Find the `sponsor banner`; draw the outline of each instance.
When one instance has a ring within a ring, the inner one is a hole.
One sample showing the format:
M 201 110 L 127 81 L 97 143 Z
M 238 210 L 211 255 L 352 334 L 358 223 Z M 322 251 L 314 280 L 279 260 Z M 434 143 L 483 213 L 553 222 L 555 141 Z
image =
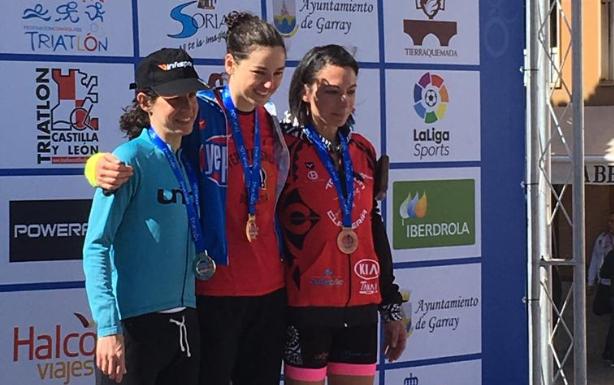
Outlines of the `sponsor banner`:
M 481 256 L 480 185 L 480 168 L 448 168 L 446 169 L 429 169 L 391 170 L 390 175 L 391 180 L 388 198 L 388 233 L 392 238 L 393 255 L 396 262 L 474 257 Z
M 482 363 L 479 359 L 473 361 L 469 361 L 435 365 L 421 366 L 397 369 L 386 369 L 385 380 L 386 385 L 437 385 L 441 384 L 450 385 L 481 385 L 482 381 L 481 377 Z
M 481 264 L 476 264 L 444 266 L 395 270 L 395 276 L 406 301 L 403 305 L 406 317 L 405 322 L 408 335 L 407 348 L 398 361 L 411 361 L 458 355 L 476 354 L 481 352 L 482 335 L 481 320 L 482 309 L 481 288 Z
M 401 2 L 393 1 L 383 2 L 384 23 L 386 62 L 397 62 L 449 64 L 479 64 L 479 49 L 480 45 L 479 28 L 479 0 L 460 1 L 440 0 L 414 0 Z
M 6 129 L 0 131 L 0 140 L 3 156 L 0 160 L 0 168 L 21 168 L 82 167 L 88 157 L 100 150 L 110 150 L 125 140 L 118 127 L 118 121 L 124 107 L 132 101 L 133 94 L 128 87 L 133 78 L 133 66 L 128 64 L 59 63 L 42 62 L 4 62 L 0 80 L 12 89 L 11 99 L 20 101 L 11 105 L 4 103 L 1 107 Z
M 387 112 L 387 136 L 393 140 L 388 141 L 388 151 L 392 159 L 396 162 L 472 161 L 480 161 L 480 83 L 479 72 L 415 70 L 387 70 L 386 74 Z
M 381 137 L 380 102 L 380 88 L 379 71 L 375 69 L 360 69 L 357 81 L 356 107 L 355 120 L 355 131 L 361 134 L 371 141 L 377 153 L 380 154 Z M 288 92 L 291 80 L 294 72 L 294 68 L 285 68 L 282 84 L 271 99 L 275 105 L 279 118 L 283 117 L 288 108 Z
M 96 339 L 95 329 L 88 308 L 84 289 L 72 289 L 70 290 L 2 293 L 0 297 L 0 307 L 11 311 L 0 311 L 0 354 L 3 358 L 0 362 L 0 369 L 4 384 L 64 384 L 94 384 L 94 358 Z
M 47 261 L 76 260 L 82 259 L 82 249 L 87 229 L 87 223 L 91 206 L 91 200 L 85 199 L 79 200 L 59 199 L 57 200 L 27 200 L 9 201 L 9 263 L 20 262 Z
M 153 4 L 147 0 L 138 0 L 138 19 L 148 21 L 139 25 L 140 56 L 145 56 L 161 47 L 184 48 L 193 58 L 222 59 L 226 52 L 226 43 L 224 39 L 227 30 L 223 17 L 232 11 L 246 11 L 261 17 L 261 2 L 253 0 L 249 1 L 241 0 L 188 0 L 184 1 L 160 0 Z
M 334 43 L 342 45 L 349 49 L 359 61 L 375 62 L 379 61 L 379 41 L 377 1 L 373 0 L 356 1 L 352 0 L 333 1 L 327 0 L 267 0 L 267 15 L 268 19 L 286 39 L 286 44 L 288 52 L 288 60 L 300 60 L 304 53 L 315 45 L 322 45 Z
M 7 203 L 0 206 L 0 284 L 69 281 L 83 280 L 81 251 L 89 214 L 90 202 L 94 191 L 80 174 L 75 176 L 50 176 L 0 177 L 0 201 Z
M 62 55 L 107 56 L 133 56 L 133 40 L 125 38 L 132 35 L 132 4 L 128 1 L 83 0 L 79 1 L 59 0 L 26 0 L 24 1 L 3 1 L 3 11 L 0 15 L 0 23 L 3 27 L 3 36 L 0 42 L 0 53 Z

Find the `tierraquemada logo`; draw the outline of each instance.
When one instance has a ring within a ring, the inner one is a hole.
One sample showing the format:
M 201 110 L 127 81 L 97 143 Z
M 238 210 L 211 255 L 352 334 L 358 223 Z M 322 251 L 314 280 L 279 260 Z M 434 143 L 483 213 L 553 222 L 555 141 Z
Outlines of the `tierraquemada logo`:
M 393 249 L 408 249 L 464 245 L 471 245 L 475 243 L 475 180 L 471 179 L 447 180 L 399 181 L 393 183 Z
M 442 49 L 441 47 L 448 47 L 452 38 L 457 34 L 457 22 L 453 21 L 442 21 L 434 20 L 440 12 L 445 10 L 445 0 L 415 0 L 415 8 L 421 11 L 426 16 L 426 20 L 412 19 L 403 19 L 403 31 L 411 38 L 413 45 L 421 48 L 406 48 L 405 51 L 407 56 L 424 56 L 428 57 L 437 56 L 458 56 L 457 50 L 448 48 Z M 434 35 L 438 42 L 439 47 L 432 48 L 422 48 L 428 35 Z
M 298 28 L 296 13 L 296 5 L 294 0 L 273 0 L 273 17 L 274 25 L 281 35 L 285 37 L 291 37 L 297 32 Z
M 445 115 L 449 101 L 448 91 L 444 83 L 444 79 L 439 75 L 427 72 L 415 83 L 413 95 L 414 101 L 414 108 L 419 117 L 424 120 L 425 123 L 429 124 L 434 123 L 442 119 Z
M 36 159 L 38 164 L 65 164 L 84 163 L 92 155 L 98 152 L 99 141 L 98 136 L 99 120 L 95 112 L 99 102 L 99 81 L 98 76 L 75 68 L 64 69 L 60 68 L 36 68 L 35 72 L 36 124 L 35 130 L 36 138 Z

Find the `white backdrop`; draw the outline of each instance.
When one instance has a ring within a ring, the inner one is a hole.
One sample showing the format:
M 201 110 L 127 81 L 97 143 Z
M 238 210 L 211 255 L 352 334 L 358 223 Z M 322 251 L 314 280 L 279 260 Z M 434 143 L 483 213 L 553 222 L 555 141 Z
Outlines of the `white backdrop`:
M 507 6 L 522 15 L 522 5 L 480 0 L 358 0 L 328 1 L 302 0 L 216 0 L 198 1 L 150 0 L 115 1 L 101 0 L 20 0 L 1 3 L 0 78 L 4 88 L 0 110 L 4 119 L 0 137 L 0 374 L 2 384 L 92 384 L 92 330 L 84 294 L 79 245 L 82 241 L 87 208 L 92 192 L 81 176 L 84 160 L 94 152 L 110 150 L 123 141 L 117 122 L 122 108 L 133 99 L 128 86 L 133 78 L 134 64 L 143 56 L 163 46 L 185 48 L 194 57 L 203 78 L 222 71 L 224 15 L 232 10 L 247 10 L 274 23 L 287 40 L 288 65 L 282 86 L 273 98 L 279 113 L 287 109 L 287 89 L 296 63 L 311 46 L 332 43 L 342 44 L 354 53 L 361 66 L 357 102 L 357 130 L 369 138 L 380 153 L 389 153 L 392 163 L 388 196 L 382 207 L 393 249 L 397 280 L 407 299 L 408 348 L 398 363 L 389 364 L 380 353 L 377 384 L 422 384 L 477 385 L 490 382 L 490 372 L 500 369 L 497 358 L 483 355 L 507 338 L 504 331 L 492 332 L 501 315 L 513 308 L 524 315 L 517 293 L 524 289 L 523 252 L 516 255 L 515 273 L 523 274 L 505 291 L 500 292 L 496 306 L 481 297 L 498 289 L 483 280 L 491 262 L 510 256 L 485 254 L 484 231 L 497 231 L 486 213 L 496 210 L 497 195 L 510 189 L 489 177 L 494 158 L 486 148 L 502 141 L 497 135 L 517 131 L 516 146 L 523 139 L 522 115 L 503 121 L 495 129 L 491 122 L 506 102 L 484 111 L 485 95 L 485 71 L 493 82 L 491 68 L 497 67 L 497 77 L 515 85 L 509 94 L 523 101 L 516 63 L 483 47 L 481 24 L 502 21 L 508 45 L 513 31 L 522 31 L 522 19 L 504 14 Z M 515 323 L 509 348 L 519 356 L 508 369 L 521 372 L 526 358 L 525 324 Z M 502 155 L 496 162 L 502 176 L 513 163 L 522 169 L 523 152 Z M 515 191 L 505 204 L 523 216 L 522 191 Z M 522 216 L 509 218 L 522 224 L 507 237 L 522 248 L 523 232 Z M 522 384 L 512 376 L 509 383 Z

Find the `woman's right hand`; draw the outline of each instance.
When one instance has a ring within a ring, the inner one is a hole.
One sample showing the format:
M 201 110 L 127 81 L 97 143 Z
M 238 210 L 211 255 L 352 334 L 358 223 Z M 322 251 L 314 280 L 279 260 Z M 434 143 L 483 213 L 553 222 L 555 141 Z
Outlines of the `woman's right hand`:
M 95 168 L 95 175 L 96 185 L 104 189 L 112 191 L 116 190 L 130 178 L 133 174 L 133 168 L 126 165 L 110 153 L 105 153 L 97 160 Z
M 124 342 L 123 335 L 119 334 L 115 334 L 98 338 L 96 348 L 96 363 L 99 369 L 112 380 L 118 383 L 122 381 L 123 377 L 126 372 Z

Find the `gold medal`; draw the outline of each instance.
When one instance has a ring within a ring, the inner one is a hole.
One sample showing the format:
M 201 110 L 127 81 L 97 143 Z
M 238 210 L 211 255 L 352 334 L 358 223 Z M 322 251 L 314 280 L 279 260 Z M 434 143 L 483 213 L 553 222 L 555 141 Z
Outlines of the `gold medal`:
M 351 228 L 347 227 L 343 227 L 339 233 L 337 239 L 337 245 L 340 251 L 346 254 L 350 254 L 356 251 L 358 247 L 358 239 L 357 235 Z
M 256 218 L 254 214 L 250 214 L 249 213 L 248 218 L 246 225 L 246 236 L 249 242 L 250 242 L 254 241 L 257 237 L 258 233 L 258 228 L 256 222 Z

